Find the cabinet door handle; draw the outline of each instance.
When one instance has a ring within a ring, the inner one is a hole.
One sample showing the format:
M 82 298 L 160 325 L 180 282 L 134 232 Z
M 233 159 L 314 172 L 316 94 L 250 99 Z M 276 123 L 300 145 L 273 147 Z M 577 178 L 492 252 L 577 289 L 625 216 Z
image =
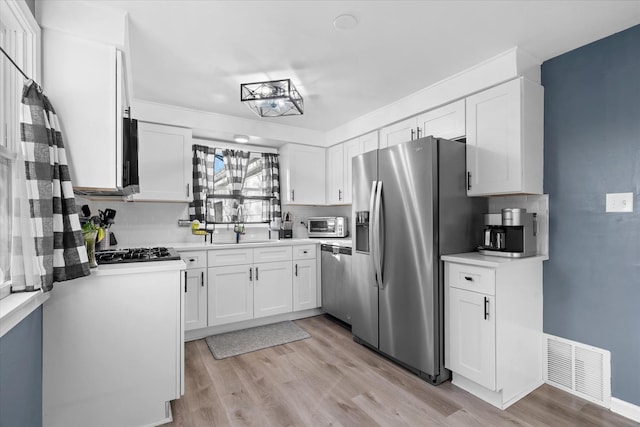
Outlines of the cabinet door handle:
M 473 281 L 473 278 L 469 276 L 464 276 L 465 280 L 469 281 Z
M 411 129 L 411 140 L 414 140 L 415 130 L 413 129 Z
M 299 265 L 295 264 L 295 275 L 297 278 L 298 274 L 298 266 Z
M 190 188 L 190 184 L 186 184 L 186 195 L 187 199 L 189 196 L 190 190 L 189 192 Z
M 204 287 L 204 272 L 201 272 L 201 286 Z
M 484 319 L 487 320 L 489 315 L 489 299 L 486 297 L 484 297 Z
M 294 194 L 295 196 L 294 189 L 292 189 L 291 192 L 291 200 L 294 201 L 295 199 Z
M 187 272 L 185 269 L 184 276 L 184 291 L 186 294 L 187 290 Z
M 338 190 L 338 200 L 341 201 L 342 201 L 342 191 L 340 190 Z
M 253 270 L 250 266 L 249 271 L 249 280 L 252 281 L 253 281 Z
M 259 275 L 258 277 L 259 271 L 258 267 L 256 267 L 255 270 L 255 277 L 257 282 L 259 279 Z
M 471 178 L 472 176 L 470 171 L 468 171 L 467 174 L 467 190 L 471 190 L 472 187 L 471 182 Z
M 417 135 L 417 139 L 418 139 L 422 136 L 420 135 L 421 133 L 421 128 L 418 127 L 416 130 Z

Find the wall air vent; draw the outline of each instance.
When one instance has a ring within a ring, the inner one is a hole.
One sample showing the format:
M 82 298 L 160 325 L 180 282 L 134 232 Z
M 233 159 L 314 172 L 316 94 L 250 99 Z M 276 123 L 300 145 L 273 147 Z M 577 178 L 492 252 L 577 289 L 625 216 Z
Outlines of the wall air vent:
M 544 376 L 545 382 L 602 406 L 609 408 L 611 403 L 610 375 L 611 371 L 610 364 L 610 352 L 605 350 L 550 335 L 545 334 L 545 356 Z

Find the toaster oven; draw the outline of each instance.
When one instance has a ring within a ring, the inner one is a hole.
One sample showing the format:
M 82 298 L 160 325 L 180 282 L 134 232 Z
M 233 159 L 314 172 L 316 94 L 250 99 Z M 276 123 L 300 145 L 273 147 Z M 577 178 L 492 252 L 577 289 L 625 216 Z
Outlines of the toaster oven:
M 307 219 L 307 228 L 309 237 L 329 237 L 340 238 L 348 236 L 348 222 L 346 217 L 311 217 Z

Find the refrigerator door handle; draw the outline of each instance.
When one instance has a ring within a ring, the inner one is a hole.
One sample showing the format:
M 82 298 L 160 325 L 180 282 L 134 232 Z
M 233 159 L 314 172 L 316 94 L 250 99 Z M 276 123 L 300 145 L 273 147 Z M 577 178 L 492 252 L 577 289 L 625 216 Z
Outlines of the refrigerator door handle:
M 383 246 L 384 242 L 382 224 L 382 208 L 381 204 L 382 188 L 382 181 L 378 181 L 376 192 L 374 212 L 375 224 L 373 224 L 375 240 L 373 246 L 375 248 L 375 252 L 373 260 L 376 273 L 376 281 L 379 289 L 384 289 L 382 270 L 384 252 L 384 248 Z
M 377 230 L 376 223 L 376 207 L 375 203 L 376 197 L 376 192 L 378 184 L 378 181 L 373 181 L 371 187 L 370 202 L 369 206 L 370 218 L 370 223 L 368 231 L 369 235 L 369 241 L 371 246 L 371 250 L 370 255 L 373 261 L 374 271 L 374 275 L 376 278 L 376 287 L 378 286 L 377 275 L 378 277 L 377 265 L 376 261 L 377 257 L 376 252 L 376 247 L 375 240 L 377 236 L 374 230 Z

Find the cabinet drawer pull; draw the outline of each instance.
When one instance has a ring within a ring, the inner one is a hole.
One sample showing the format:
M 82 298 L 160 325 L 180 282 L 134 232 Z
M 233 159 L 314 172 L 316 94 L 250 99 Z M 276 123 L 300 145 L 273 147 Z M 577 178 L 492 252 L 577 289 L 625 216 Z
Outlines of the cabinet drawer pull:
M 487 320 L 489 315 L 489 299 L 486 297 L 484 297 L 484 319 Z
M 204 272 L 201 272 L 201 286 L 204 287 Z
M 473 278 L 469 276 L 464 276 L 465 280 L 469 281 L 473 281 Z
M 295 264 L 295 275 L 297 278 L 298 274 L 298 266 L 299 265 Z
M 252 281 L 253 281 L 253 270 L 250 266 L 249 271 L 249 280 Z
M 196 259 L 195 258 L 191 258 L 190 257 L 189 262 L 196 262 Z
M 257 266 L 255 269 L 255 277 L 257 282 L 259 280 L 258 273 L 259 275 L 259 270 Z

